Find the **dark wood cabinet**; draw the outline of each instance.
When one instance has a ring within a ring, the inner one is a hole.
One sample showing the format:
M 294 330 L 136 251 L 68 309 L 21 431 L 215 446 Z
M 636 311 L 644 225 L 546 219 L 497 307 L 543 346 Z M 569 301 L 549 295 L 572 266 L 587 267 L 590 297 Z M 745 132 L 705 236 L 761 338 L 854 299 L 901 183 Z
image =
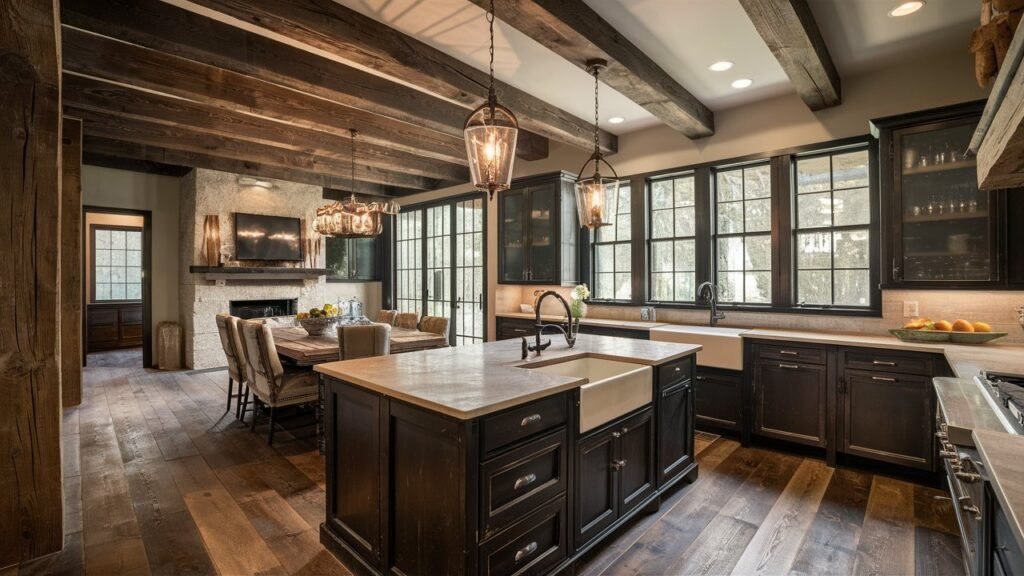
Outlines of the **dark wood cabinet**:
M 1012 275 L 1014 265 L 1020 267 L 1024 254 L 1011 254 L 1007 231 L 1012 230 L 1006 191 L 978 191 L 975 159 L 964 154 L 985 103 L 978 102 L 874 120 L 871 124 L 873 134 L 879 138 L 881 217 L 882 240 L 880 253 L 882 286 L 888 288 L 980 288 L 1004 287 L 1022 281 Z
M 499 284 L 576 284 L 579 279 L 579 266 L 578 249 L 579 229 L 572 175 L 565 171 L 515 180 L 510 189 L 499 194 L 499 255 L 498 272 Z
M 666 485 L 685 472 L 694 461 L 694 437 L 693 433 L 694 403 L 694 389 L 691 379 L 662 388 L 658 400 L 658 486 Z
M 703 367 L 697 366 L 694 382 L 694 397 L 696 424 L 698 428 L 703 429 L 707 427 L 740 432 L 742 417 L 742 391 L 743 373 L 735 371 Z
M 89 303 L 86 312 L 86 339 L 88 352 L 134 347 L 142 346 L 144 333 L 143 318 L 143 304 L 139 302 L 116 302 L 114 303 Z
M 753 432 L 760 435 L 817 447 L 826 447 L 828 440 L 826 421 L 828 372 L 826 364 L 812 364 L 803 362 L 779 360 L 769 357 L 759 357 L 756 362 L 753 383 L 754 415 Z

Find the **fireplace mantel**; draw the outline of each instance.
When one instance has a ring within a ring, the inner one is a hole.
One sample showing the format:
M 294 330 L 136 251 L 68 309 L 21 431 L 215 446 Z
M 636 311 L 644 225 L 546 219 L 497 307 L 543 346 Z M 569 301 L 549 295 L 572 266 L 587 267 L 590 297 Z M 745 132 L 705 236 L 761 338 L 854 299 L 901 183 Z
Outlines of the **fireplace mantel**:
M 207 280 L 299 280 L 316 279 L 321 276 L 326 276 L 329 271 L 325 268 L 268 267 L 220 267 L 198 266 L 189 266 L 189 271 L 194 274 L 200 274 Z

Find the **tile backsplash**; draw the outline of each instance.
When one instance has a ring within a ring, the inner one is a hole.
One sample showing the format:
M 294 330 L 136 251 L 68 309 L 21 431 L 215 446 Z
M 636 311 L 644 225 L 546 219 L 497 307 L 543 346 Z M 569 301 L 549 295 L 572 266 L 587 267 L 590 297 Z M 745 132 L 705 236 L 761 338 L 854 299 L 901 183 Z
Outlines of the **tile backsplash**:
M 886 334 L 888 329 L 902 326 L 906 320 L 903 315 L 905 301 L 917 301 L 920 315 L 934 320 L 943 319 L 951 321 L 962 318 L 972 321 L 984 321 L 992 325 L 993 330 L 1009 333 L 1003 342 L 1024 343 L 1024 330 L 1017 321 L 1017 309 L 1024 304 L 1024 291 L 960 291 L 952 290 L 930 291 L 888 290 L 883 292 L 882 317 L 853 317 L 790 313 L 726 312 L 726 318 L 718 323 L 723 326 L 800 329 L 871 334 Z M 496 313 L 519 312 L 520 303 L 532 304 L 536 290 L 555 290 L 567 298 L 573 288 L 499 285 L 496 293 Z M 657 321 L 684 324 L 707 324 L 708 310 L 678 310 L 657 308 Z M 588 312 L 589 317 L 626 320 L 640 320 L 640 308 L 629 306 L 605 306 L 590 304 Z M 562 309 L 556 300 L 550 299 L 544 302 L 543 314 L 560 314 Z

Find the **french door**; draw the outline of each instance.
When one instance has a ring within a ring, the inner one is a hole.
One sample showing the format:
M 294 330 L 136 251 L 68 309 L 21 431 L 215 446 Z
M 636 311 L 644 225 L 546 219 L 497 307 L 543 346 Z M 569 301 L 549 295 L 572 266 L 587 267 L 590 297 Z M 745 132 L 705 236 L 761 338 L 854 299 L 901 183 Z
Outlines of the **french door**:
M 474 194 L 419 207 L 406 208 L 397 216 L 394 246 L 395 263 L 394 286 L 395 307 L 399 311 L 449 318 L 449 339 L 452 346 L 483 342 L 486 328 L 485 302 L 486 286 L 486 245 L 484 227 L 486 219 L 486 205 L 483 195 Z

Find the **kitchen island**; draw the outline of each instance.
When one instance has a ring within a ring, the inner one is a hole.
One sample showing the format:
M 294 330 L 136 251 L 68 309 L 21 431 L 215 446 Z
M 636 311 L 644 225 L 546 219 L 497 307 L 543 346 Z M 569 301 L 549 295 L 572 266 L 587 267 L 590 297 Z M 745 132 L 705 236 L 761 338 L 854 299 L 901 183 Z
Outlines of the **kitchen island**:
M 659 506 L 661 494 L 681 481 L 695 480 L 692 378 L 695 354 L 701 346 L 580 334 L 573 349 L 557 336 L 543 353 L 521 359 L 521 341 L 512 340 L 317 365 L 325 383 L 327 509 L 320 540 L 354 571 L 373 574 L 547 574 L 566 568 L 636 514 Z

